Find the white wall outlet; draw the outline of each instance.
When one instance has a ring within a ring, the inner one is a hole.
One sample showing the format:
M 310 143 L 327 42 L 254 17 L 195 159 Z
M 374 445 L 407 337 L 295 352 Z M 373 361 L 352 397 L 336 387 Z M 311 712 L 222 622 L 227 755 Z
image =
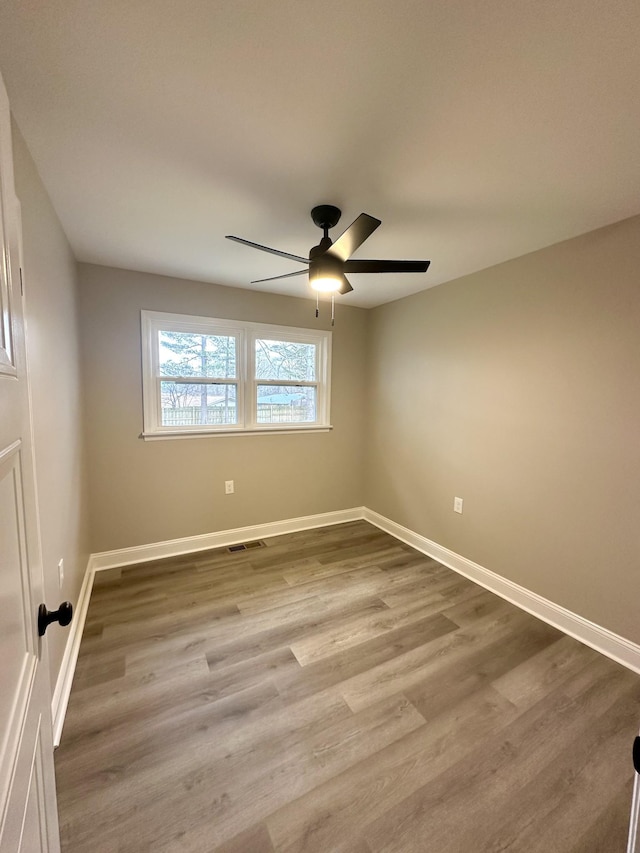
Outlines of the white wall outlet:
M 229 495 L 234 493 L 234 481 L 232 480 L 228 480 L 226 481 L 225 482 L 225 495 Z
M 64 559 L 60 558 L 58 565 L 59 583 L 59 587 L 62 588 L 64 579 Z
M 463 513 L 463 499 L 459 497 L 454 497 L 454 511 L 461 514 Z

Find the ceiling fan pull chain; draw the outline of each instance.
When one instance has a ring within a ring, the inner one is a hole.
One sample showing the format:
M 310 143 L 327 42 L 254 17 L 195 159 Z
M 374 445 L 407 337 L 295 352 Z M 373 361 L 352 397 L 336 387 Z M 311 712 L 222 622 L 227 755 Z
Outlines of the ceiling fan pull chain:
M 333 292 L 331 295 L 331 325 L 334 326 L 335 324 L 335 295 Z
M 319 293 L 320 292 L 316 291 L 316 306 L 315 315 L 317 319 L 319 316 Z

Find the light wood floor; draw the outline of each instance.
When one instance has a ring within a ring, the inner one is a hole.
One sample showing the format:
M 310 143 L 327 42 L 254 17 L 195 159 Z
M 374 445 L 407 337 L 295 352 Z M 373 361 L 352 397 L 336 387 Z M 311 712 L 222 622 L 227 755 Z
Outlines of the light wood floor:
M 233 554 L 221 550 L 99 574 L 90 607 L 62 740 L 55 755 L 64 853 L 141 853 L 147 851 L 214 853 L 491 853 L 623 853 L 632 784 L 631 747 L 640 719 L 640 678 L 363 522 L 267 539 L 265 547 Z

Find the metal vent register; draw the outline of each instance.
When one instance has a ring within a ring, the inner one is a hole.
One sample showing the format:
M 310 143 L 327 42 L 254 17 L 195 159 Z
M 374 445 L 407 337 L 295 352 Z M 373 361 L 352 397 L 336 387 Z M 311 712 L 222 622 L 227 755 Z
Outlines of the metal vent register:
M 264 547 L 265 547 L 265 542 L 258 540 L 250 542 L 237 544 L 230 546 L 226 549 L 231 553 Z

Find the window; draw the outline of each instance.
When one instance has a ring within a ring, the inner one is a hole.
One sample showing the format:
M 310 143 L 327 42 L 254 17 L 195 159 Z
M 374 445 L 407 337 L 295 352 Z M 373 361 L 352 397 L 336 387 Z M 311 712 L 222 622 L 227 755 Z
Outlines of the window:
M 329 399 L 331 336 L 329 332 L 191 316 L 142 311 L 144 438 L 196 434 L 284 431 L 329 428 Z

